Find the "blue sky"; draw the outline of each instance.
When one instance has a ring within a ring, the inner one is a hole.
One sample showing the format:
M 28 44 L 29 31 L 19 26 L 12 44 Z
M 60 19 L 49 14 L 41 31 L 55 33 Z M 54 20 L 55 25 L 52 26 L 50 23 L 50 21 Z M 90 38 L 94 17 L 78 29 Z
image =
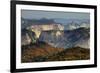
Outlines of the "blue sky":
M 76 12 L 61 12 L 51 11 L 47 11 L 33 10 L 21 10 L 21 17 L 29 19 L 38 19 L 45 18 L 52 19 L 56 18 L 69 19 L 90 19 L 90 13 L 84 13 L 80 12 L 82 13 Z

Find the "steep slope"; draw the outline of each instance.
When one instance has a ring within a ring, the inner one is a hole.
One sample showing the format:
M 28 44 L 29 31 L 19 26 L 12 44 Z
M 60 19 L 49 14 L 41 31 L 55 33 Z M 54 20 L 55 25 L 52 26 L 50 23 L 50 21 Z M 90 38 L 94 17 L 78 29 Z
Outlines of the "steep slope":
M 36 41 L 36 34 L 35 33 L 31 31 L 26 29 L 22 29 L 21 32 L 21 45 L 28 45 L 32 43 L 35 43 Z
M 40 36 L 39 39 L 39 41 L 42 41 L 47 43 L 55 47 L 60 48 L 66 48 L 64 49 L 73 47 L 78 46 L 85 48 L 89 48 L 89 41 L 90 38 L 89 29 L 83 28 L 79 28 L 74 30 L 70 30 L 58 31 L 59 30 L 55 31 L 57 30 L 47 31 L 43 31 Z M 84 44 L 84 43 L 88 43 L 88 44 Z

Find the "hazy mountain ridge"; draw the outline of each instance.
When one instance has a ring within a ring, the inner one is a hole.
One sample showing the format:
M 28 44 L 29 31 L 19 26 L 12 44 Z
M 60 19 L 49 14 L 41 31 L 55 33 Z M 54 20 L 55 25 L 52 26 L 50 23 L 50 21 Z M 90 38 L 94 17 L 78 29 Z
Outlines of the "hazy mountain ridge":
M 65 27 L 64 29 L 67 30 L 72 30 L 77 28 L 84 27 L 89 28 L 90 27 L 89 23 L 90 25 L 90 20 L 88 19 L 63 19 L 59 18 L 51 19 L 44 18 L 38 19 L 29 19 L 21 18 L 22 22 L 20 23 L 22 24 L 21 28 L 26 28 L 33 25 L 43 25 L 47 24 L 45 25 L 49 24 L 47 25 L 54 24 L 59 24 Z
M 86 24 L 90 24 L 90 19 L 66 19 L 58 18 L 53 19 L 56 20 L 54 21 L 65 25 L 68 24 L 72 23 L 73 22 L 77 24 L 86 23 Z
M 22 22 L 21 21 L 22 27 L 20 28 L 24 29 L 22 28 L 26 28 L 30 26 L 35 24 L 36 25 L 40 25 L 44 24 L 42 25 L 48 24 L 57 23 L 52 19 L 48 19 L 44 18 L 40 19 L 27 19 L 21 18 Z

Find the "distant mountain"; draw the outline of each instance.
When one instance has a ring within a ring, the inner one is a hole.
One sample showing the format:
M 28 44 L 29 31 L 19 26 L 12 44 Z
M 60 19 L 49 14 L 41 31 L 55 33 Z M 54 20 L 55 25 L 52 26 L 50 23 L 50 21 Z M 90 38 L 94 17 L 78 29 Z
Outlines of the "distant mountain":
M 36 25 L 40 25 L 44 24 L 42 25 L 48 24 L 52 24 L 57 23 L 52 19 L 48 19 L 44 18 L 40 19 L 27 19 L 21 18 L 21 27 L 22 29 L 35 24 Z
M 88 19 L 67 19 L 59 18 L 55 18 L 54 21 L 58 23 L 64 24 L 65 25 L 69 24 L 73 22 L 77 24 L 86 23 L 86 24 L 90 24 L 90 20 Z
M 63 25 L 65 30 L 71 30 L 83 27 L 88 28 L 90 27 L 90 20 L 88 19 L 64 19 L 60 18 L 56 18 L 54 19 L 56 23 L 64 24 Z
M 71 30 L 79 28 L 90 28 L 90 24 L 88 23 L 82 22 L 84 23 L 80 23 L 71 22 L 71 23 L 66 24 L 68 25 L 64 25 L 64 29 L 67 30 Z
M 44 24 L 48 25 L 47 24 L 49 25 L 54 24 L 58 24 L 63 25 L 65 30 L 71 30 L 76 29 L 81 27 L 85 27 L 89 28 L 90 26 L 90 20 L 88 19 L 64 19 L 60 18 L 50 19 L 45 18 L 37 19 L 29 19 L 21 18 L 21 26 L 22 30 L 24 28 L 26 28 L 33 25 L 46 25 Z
M 63 48 L 67 49 L 66 48 L 76 47 L 74 46 L 79 46 L 85 48 L 89 48 L 89 41 L 90 37 L 89 28 L 88 29 L 86 28 L 79 28 L 77 29 L 71 30 L 57 31 L 52 31 L 54 30 L 50 31 L 43 31 L 40 36 L 38 40 L 41 41 L 45 42 L 55 47 Z

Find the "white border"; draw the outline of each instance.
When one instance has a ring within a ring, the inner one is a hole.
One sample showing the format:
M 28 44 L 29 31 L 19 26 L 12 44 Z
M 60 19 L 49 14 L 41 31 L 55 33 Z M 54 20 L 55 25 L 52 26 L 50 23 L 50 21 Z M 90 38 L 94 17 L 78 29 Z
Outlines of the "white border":
M 94 64 L 94 10 L 92 9 L 76 8 L 72 8 L 68 7 L 64 8 L 66 7 L 56 7 L 46 6 L 42 6 L 28 5 L 16 5 L 16 69 L 31 68 L 47 67 L 64 66 L 68 66 L 79 65 Z M 55 62 L 44 62 L 40 63 L 42 62 L 38 63 L 21 63 L 21 31 L 20 33 L 21 29 L 21 9 L 34 10 L 40 10 L 53 11 L 57 11 L 72 12 L 84 12 L 88 13 L 86 12 L 90 13 L 90 29 L 91 27 L 90 32 L 90 50 L 91 48 L 90 53 L 90 60 L 86 60 L 76 61 L 63 61 L 57 62 L 59 61 Z

